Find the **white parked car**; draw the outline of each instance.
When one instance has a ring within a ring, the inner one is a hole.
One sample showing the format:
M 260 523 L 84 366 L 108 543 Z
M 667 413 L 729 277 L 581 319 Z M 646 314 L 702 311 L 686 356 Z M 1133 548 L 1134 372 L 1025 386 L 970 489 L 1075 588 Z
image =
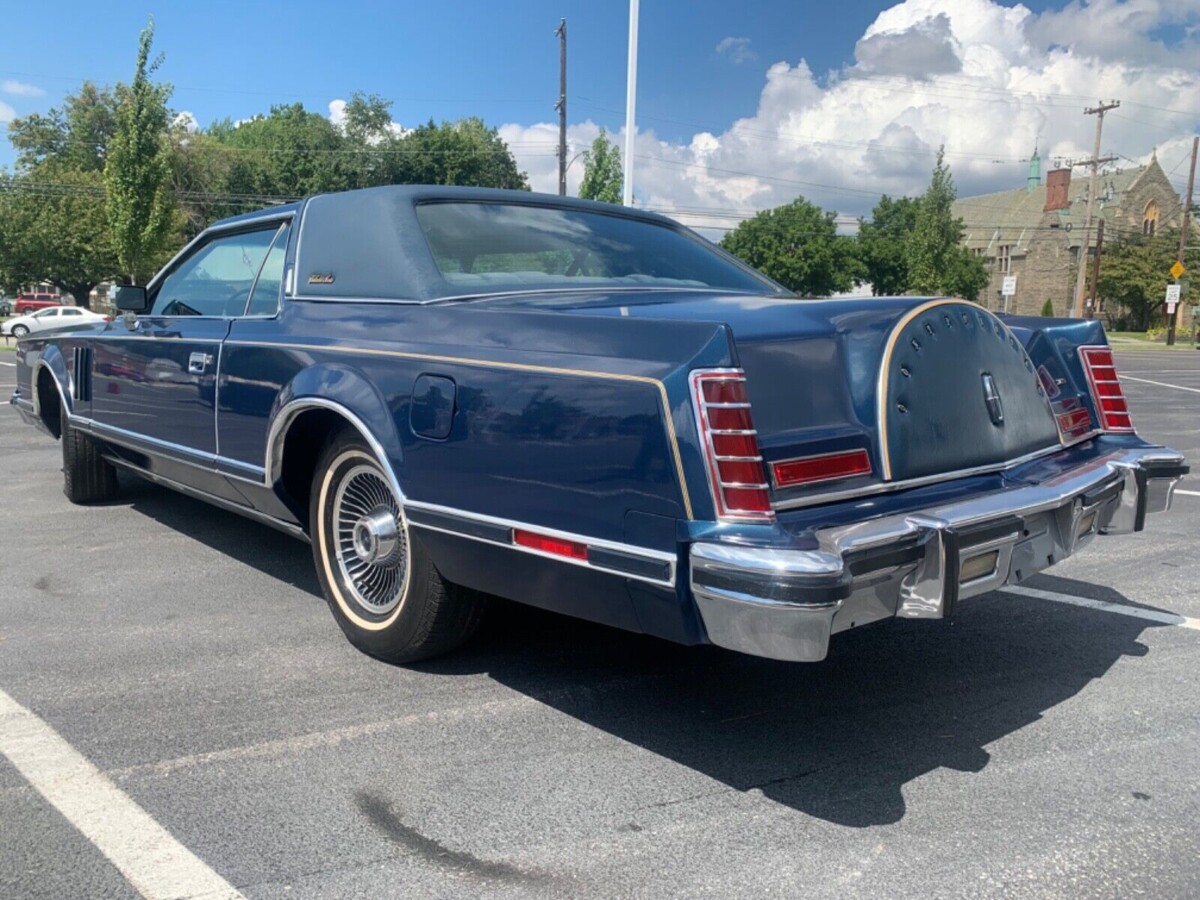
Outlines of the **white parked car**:
M 22 337 L 30 333 L 56 328 L 93 322 L 109 321 L 110 317 L 75 306 L 57 306 L 43 309 L 33 313 L 13 318 L 0 324 L 0 334 Z

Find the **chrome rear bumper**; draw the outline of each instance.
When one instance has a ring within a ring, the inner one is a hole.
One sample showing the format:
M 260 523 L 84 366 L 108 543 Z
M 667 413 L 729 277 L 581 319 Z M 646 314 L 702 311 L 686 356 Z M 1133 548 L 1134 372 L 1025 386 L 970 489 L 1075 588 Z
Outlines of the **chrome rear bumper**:
M 1081 549 L 1098 534 L 1122 534 L 1143 530 L 1146 514 L 1168 510 L 1175 486 L 1188 469 L 1181 455 L 1164 447 L 1116 450 L 1046 481 L 949 504 L 816 532 L 817 549 L 795 550 L 698 541 L 690 549 L 691 588 L 711 643 L 741 652 L 780 660 L 819 661 L 827 655 L 830 634 L 888 617 L 941 618 L 951 615 L 958 601 L 1020 581 Z

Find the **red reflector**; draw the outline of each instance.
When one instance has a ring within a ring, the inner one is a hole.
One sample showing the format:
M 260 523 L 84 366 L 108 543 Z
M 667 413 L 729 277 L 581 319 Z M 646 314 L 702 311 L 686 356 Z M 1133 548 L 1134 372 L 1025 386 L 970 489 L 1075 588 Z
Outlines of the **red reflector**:
M 747 402 L 744 382 L 732 380 L 709 380 L 702 382 L 703 394 L 706 403 L 743 403 Z
M 712 434 L 712 443 L 715 454 L 719 457 L 756 457 L 759 451 L 755 435 Z
M 709 424 L 712 429 L 718 431 L 748 431 L 753 428 L 749 408 L 736 408 L 708 407 L 707 411 Z
M 773 467 L 776 484 L 780 487 L 786 487 L 838 479 L 871 473 L 872 467 L 866 450 L 859 449 L 852 451 L 819 455 L 774 463 Z
M 515 544 L 551 554 L 585 561 L 588 557 L 588 549 L 586 544 L 518 529 L 513 529 L 512 538 Z
M 718 467 L 720 481 L 724 484 L 763 485 L 763 469 L 761 460 L 718 460 Z
M 769 493 L 766 488 L 723 488 L 723 495 L 730 514 L 734 515 L 751 513 L 755 512 L 770 513 L 771 509 Z
M 1106 431 L 1134 431 L 1110 347 L 1104 346 L 1079 347 L 1080 356 L 1100 421 L 1101 428 Z

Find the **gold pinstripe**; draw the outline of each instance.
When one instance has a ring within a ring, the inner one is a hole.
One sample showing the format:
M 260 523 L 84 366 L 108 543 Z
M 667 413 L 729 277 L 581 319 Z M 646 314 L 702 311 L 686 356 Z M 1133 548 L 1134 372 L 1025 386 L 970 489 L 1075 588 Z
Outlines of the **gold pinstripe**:
M 679 444 L 669 400 L 665 386 L 660 380 L 647 376 L 618 373 L 609 373 L 523 363 L 486 360 L 373 348 L 349 347 L 291 343 L 229 340 L 225 344 L 231 345 L 338 353 L 352 353 L 427 361 L 555 375 L 623 381 L 645 384 L 657 388 L 676 470 L 685 512 L 689 520 L 694 516 L 684 472 Z

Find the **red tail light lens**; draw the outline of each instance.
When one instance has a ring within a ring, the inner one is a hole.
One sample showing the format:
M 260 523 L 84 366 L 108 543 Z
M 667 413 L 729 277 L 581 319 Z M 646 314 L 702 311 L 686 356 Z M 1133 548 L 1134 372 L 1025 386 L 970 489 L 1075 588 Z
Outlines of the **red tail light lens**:
M 745 385 L 744 373 L 737 369 L 694 371 L 691 376 L 692 393 L 711 491 L 718 518 L 755 521 L 774 521 L 774 513 Z
M 1088 346 L 1079 348 L 1080 356 L 1089 384 L 1102 429 L 1109 432 L 1130 432 L 1134 431 L 1125 396 L 1116 371 L 1111 349 L 1106 346 Z
M 773 463 L 773 471 L 776 483 L 780 488 L 834 480 L 860 475 L 871 474 L 872 468 L 869 457 L 865 450 L 859 449 L 851 451 L 818 455 Z
M 560 538 L 519 529 L 513 529 L 512 539 L 515 544 L 550 554 L 580 560 L 588 560 L 588 549 L 586 544 Z

